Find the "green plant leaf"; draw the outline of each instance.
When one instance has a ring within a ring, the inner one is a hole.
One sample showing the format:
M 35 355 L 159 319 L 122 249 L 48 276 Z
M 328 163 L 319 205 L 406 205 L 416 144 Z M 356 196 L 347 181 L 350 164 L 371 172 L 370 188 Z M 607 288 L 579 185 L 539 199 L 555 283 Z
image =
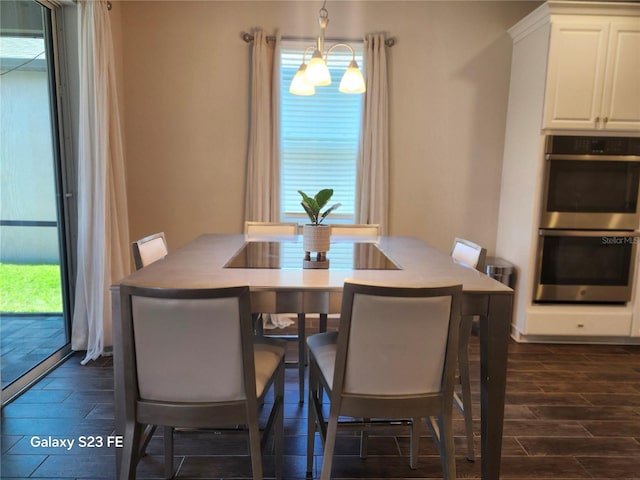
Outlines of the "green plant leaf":
M 321 190 L 316 194 L 315 199 L 318 205 L 318 210 L 319 210 L 324 207 L 332 196 L 334 192 L 333 189 L 324 189 L 322 190 Z
M 309 217 L 310 221 L 313 223 L 317 223 L 317 216 L 312 210 L 306 201 L 302 201 L 301 204 Z
M 306 204 L 314 213 L 316 216 L 319 212 L 321 207 L 318 204 L 318 203 L 315 198 L 313 198 L 309 196 L 303 192 L 299 190 L 300 195 L 302 196 L 303 200 Z
M 335 204 L 321 215 L 320 211 L 327 203 L 334 193 L 333 189 L 322 189 L 312 198 L 299 189 L 298 192 L 302 198 L 301 204 L 313 224 L 320 224 L 325 217 L 332 211 L 340 206 L 340 203 Z
M 341 203 L 337 203 L 333 205 L 322 214 L 320 219 L 319 219 L 318 223 L 321 223 L 324 219 L 327 216 L 334 210 L 341 206 Z
M 304 201 L 308 202 L 311 198 L 304 192 L 300 190 L 298 190 L 298 192 L 302 197 L 303 201 Z

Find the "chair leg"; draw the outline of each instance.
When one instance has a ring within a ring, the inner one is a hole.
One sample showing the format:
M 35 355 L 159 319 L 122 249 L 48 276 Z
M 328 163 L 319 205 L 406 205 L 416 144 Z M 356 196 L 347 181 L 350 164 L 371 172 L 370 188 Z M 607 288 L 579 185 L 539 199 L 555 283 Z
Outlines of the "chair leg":
M 361 430 L 360 439 L 360 459 L 364 459 L 363 460 L 368 458 L 368 432 L 364 426 L 362 432 Z M 364 419 L 365 423 L 369 419 Z
M 141 424 L 133 422 L 126 422 L 124 433 L 124 441 L 119 476 L 119 480 L 128 480 L 136 478 L 136 470 L 140 452 L 140 443 L 143 429 Z
M 456 474 L 455 451 L 451 412 L 450 412 L 438 417 L 438 421 L 440 433 L 439 444 L 440 442 L 440 452 L 443 471 L 443 480 L 456 480 Z
M 274 383 L 275 392 L 275 401 L 280 401 L 276 422 L 274 434 L 275 464 L 276 479 L 281 480 L 283 476 L 283 461 L 284 439 L 284 390 L 285 386 L 284 371 L 284 359 L 283 359 Z
M 305 366 L 307 362 L 306 347 L 306 315 L 302 313 L 297 315 L 298 329 L 298 359 L 299 381 L 299 401 L 302 405 L 304 401 Z
M 319 314 L 319 323 L 318 327 L 319 329 L 319 333 L 324 333 L 327 331 L 328 319 L 328 314 L 324 313 L 320 313 L 322 314 Z M 319 389 L 318 389 L 320 401 L 320 404 L 322 404 L 323 398 L 323 389 L 324 391 L 322 384 L 319 384 Z
M 462 411 L 464 416 L 467 445 L 467 459 L 470 461 L 475 461 L 473 425 L 472 402 L 471 398 L 470 375 L 468 349 L 469 340 L 471 333 L 473 320 L 473 316 L 464 316 L 461 321 L 459 339 L 458 361 L 462 396 Z
M 427 424 L 436 443 L 440 456 L 444 480 L 456 480 L 456 474 L 455 453 L 452 420 L 451 409 L 436 418 L 432 417 L 427 417 Z
M 363 422 L 365 425 L 362 430 L 360 436 L 360 458 L 364 460 L 364 459 L 368 458 L 368 431 L 366 425 L 366 423 L 370 421 L 370 418 L 363 418 Z
M 173 435 L 174 429 L 168 425 L 163 428 L 164 441 L 165 473 L 165 478 L 169 479 L 173 478 L 173 454 L 174 450 L 173 445 Z
M 141 436 L 141 441 L 139 451 L 139 458 L 145 457 L 146 453 L 146 449 L 150 441 L 154 434 L 156 429 L 156 425 L 146 425 L 142 431 Z
M 308 403 L 307 410 L 308 408 L 307 445 L 307 461 L 306 478 L 312 478 L 313 472 L 313 467 L 315 444 L 315 436 L 317 429 L 317 422 L 321 420 L 316 418 L 316 414 L 314 408 L 315 402 L 315 398 L 318 392 L 318 380 L 313 360 L 310 357 L 309 362 L 309 388 Z
M 257 409 L 253 409 L 249 408 L 248 417 L 249 440 L 251 460 L 253 480 L 263 480 L 262 456 L 261 445 L 261 437 L 258 422 Z
M 336 408 L 332 408 L 329 418 L 327 429 L 326 438 L 324 446 L 321 476 L 321 480 L 331 480 L 331 474 L 333 457 L 337 432 L 338 418 L 339 416 Z
M 420 418 L 413 418 L 412 421 L 410 439 L 410 468 L 415 470 L 417 468 L 417 464 L 419 455 L 420 431 Z

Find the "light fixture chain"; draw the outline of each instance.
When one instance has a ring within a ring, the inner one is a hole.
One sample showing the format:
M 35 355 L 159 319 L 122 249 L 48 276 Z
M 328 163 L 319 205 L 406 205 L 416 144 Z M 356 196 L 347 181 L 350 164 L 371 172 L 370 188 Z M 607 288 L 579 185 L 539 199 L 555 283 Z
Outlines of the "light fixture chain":
M 327 0 L 324 1 L 319 13 L 318 21 L 321 29 L 320 34 L 317 39 L 317 45 L 307 67 L 304 60 L 309 47 L 304 51 L 302 63 L 292 80 L 289 91 L 296 95 L 315 95 L 315 86 L 325 86 L 331 84 L 331 77 L 327 63 L 329 52 L 338 47 L 345 47 L 352 53 L 352 59 L 340 83 L 339 91 L 343 93 L 363 93 L 366 89 L 365 83 L 356 61 L 354 49 L 347 43 L 337 43 L 331 46 L 324 53 L 325 31 L 329 21 L 328 12 L 325 7 Z

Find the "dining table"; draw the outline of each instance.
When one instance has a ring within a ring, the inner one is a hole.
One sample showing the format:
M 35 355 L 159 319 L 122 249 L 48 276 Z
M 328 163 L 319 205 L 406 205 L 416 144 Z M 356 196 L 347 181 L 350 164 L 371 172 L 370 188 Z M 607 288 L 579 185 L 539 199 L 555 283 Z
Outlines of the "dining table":
M 117 340 L 120 322 L 120 284 L 170 288 L 209 288 L 236 285 L 250 286 L 252 311 L 256 313 L 340 314 L 343 285 L 346 279 L 394 285 L 427 284 L 463 284 L 462 314 L 479 316 L 481 447 L 481 479 L 499 480 L 507 370 L 507 358 L 513 308 L 513 289 L 479 271 L 456 262 L 447 254 L 417 238 L 405 236 L 333 237 L 327 254 L 328 268 L 303 268 L 304 251 L 301 236 L 249 236 L 240 234 L 202 234 L 182 247 L 171 251 L 165 258 L 134 272 L 111 287 L 114 342 L 114 374 L 116 434 L 122 434 L 125 416 L 124 405 L 122 354 Z M 119 467 L 120 455 L 117 451 L 116 462 Z

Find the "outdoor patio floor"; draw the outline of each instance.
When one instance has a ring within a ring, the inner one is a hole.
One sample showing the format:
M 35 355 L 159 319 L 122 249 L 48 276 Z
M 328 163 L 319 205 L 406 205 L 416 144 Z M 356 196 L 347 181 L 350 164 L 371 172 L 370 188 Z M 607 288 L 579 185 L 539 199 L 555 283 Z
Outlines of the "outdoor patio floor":
M 61 348 L 67 343 L 65 335 L 64 320 L 61 314 L 9 314 L 2 313 L 0 317 L 0 376 L 3 389 L 8 385 Z

